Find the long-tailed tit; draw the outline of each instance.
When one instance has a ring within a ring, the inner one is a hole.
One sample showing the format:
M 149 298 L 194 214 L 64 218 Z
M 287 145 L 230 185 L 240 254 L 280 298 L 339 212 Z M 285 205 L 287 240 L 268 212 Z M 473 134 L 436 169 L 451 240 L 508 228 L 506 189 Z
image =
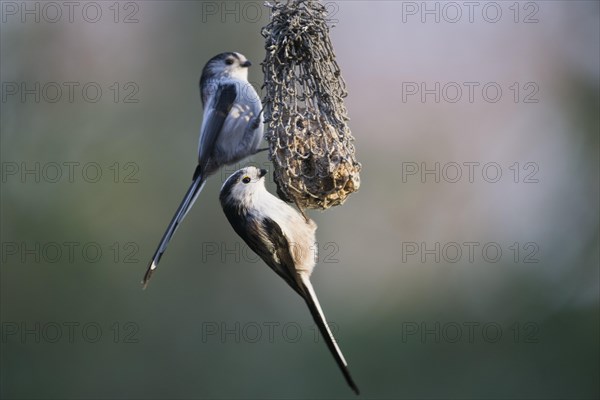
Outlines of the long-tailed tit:
M 209 60 L 203 70 L 199 83 L 201 98 L 204 109 L 203 119 L 200 131 L 198 164 L 193 175 L 192 183 L 165 232 L 151 260 L 142 282 L 145 288 L 178 226 L 185 217 L 197 198 L 209 176 L 217 171 L 221 166 L 235 163 L 256 153 L 263 136 L 262 105 L 259 97 L 252 85 L 248 81 L 248 68 L 252 64 L 241 53 L 227 52 L 218 55 Z
M 317 226 L 312 220 L 304 218 L 301 214 L 281 200 L 269 193 L 264 186 L 264 176 L 268 171 L 251 166 L 237 171 L 226 180 L 221 189 L 220 200 L 225 215 L 236 232 L 247 244 L 255 252 L 294 290 L 304 299 L 318 328 L 350 387 L 358 394 L 359 390 L 351 377 L 347 363 L 328 326 L 314 290 L 309 279 L 316 261 L 315 233 Z

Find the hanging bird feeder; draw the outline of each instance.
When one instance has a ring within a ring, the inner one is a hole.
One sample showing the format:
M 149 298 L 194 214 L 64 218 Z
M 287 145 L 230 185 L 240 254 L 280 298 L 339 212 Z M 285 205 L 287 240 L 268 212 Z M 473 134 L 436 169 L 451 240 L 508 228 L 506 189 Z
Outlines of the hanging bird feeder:
M 294 203 L 301 209 L 325 209 L 342 204 L 350 194 L 358 190 L 360 183 L 359 172 L 362 166 L 356 161 L 352 135 L 347 123 L 349 119 L 343 100 L 347 95 L 345 84 L 338 66 L 330 39 L 326 8 L 316 0 L 292 0 L 265 4 L 271 9 L 271 22 L 261 31 L 266 40 L 266 57 L 262 65 L 265 76 L 265 117 L 266 137 L 269 143 L 270 158 L 274 165 L 274 174 L 278 195 L 285 201 Z

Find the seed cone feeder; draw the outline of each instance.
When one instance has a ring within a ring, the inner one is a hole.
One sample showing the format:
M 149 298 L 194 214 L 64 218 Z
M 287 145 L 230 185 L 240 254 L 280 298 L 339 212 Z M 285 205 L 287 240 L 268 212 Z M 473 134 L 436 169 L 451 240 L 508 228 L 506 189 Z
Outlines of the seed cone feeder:
M 274 165 L 274 178 L 279 196 L 284 200 L 295 204 L 301 209 L 325 209 L 342 204 L 350 194 L 358 190 L 360 185 L 359 173 L 361 168 L 355 157 L 354 139 L 347 123 L 349 119 L 343 100 L 347 95 L 346 87 L 330 41 L 326 8 L 316 0 L 293 0 L 266 4 L 271 10 L 271 19 L 269 24 L 263 28 L 262 33 L 266 40 L 266 56 L 262 65 L 265 78 L 264 86 L 266 93 L 264 114 L 270 158 Z

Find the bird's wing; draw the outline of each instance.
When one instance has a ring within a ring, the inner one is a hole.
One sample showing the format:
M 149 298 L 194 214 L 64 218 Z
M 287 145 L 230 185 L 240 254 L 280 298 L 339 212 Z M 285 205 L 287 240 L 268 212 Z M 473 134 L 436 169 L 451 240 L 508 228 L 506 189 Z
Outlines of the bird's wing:
M 343 374 L 348 384 L 358 396 L 359 390 L 351 375 L 346 361 L 331 331 L 328 326 L 325 316 L 308 276 L 301 276 L 301 282 L 302 288 L 306 295 L 304 298 L 316 324 L 318 327 L 324 340 Z
M 224 84 L 219 84 L 211 101 L 210 100 L 205 111 L 201 128 L 199 144 L 199 164 L 203 169 L 208 162 L 218 137 L 222 130 L 225 121 L 235 102 L 238 93 L 237 86 L 231 82 Z
M 300 287 L 300 283 L 295 271 L 293 258 L 290 252 L 290 247 L 286 237 L 277 223 L 269 218 L 260 219 L 254 218 L 250 215 L 240 217 L 234 208 L 226 205 L 223 208 L 225 214 L 234 230 L 254 252 L 293 289 L 301 296 L 304 297 Z
M 262 227 L 266 236 L 273 247 L 270 249 L 273 255 L 274 262 L 266 263 L 293 288 L 297 292 L 302 296 L 305 296 L 302 292 L 298 275 L 296 272 L 295 265 L 289 241 L 278 224 L 273 220 L 269 218 L 265 218 L 262 222 Z M 266 259 L 261 256 L 261 258 Z

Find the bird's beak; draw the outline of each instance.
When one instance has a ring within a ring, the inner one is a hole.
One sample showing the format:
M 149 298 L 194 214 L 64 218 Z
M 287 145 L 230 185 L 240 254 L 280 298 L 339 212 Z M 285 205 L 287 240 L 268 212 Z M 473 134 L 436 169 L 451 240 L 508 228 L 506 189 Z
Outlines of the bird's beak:
M 248 60 L 246 61 L 240 65 L 243 67 L 249 67 L 253 64 Z
M 269 172 L 265 169 L 260 169 L 259 172 L 259 177 L 262 178 Z

